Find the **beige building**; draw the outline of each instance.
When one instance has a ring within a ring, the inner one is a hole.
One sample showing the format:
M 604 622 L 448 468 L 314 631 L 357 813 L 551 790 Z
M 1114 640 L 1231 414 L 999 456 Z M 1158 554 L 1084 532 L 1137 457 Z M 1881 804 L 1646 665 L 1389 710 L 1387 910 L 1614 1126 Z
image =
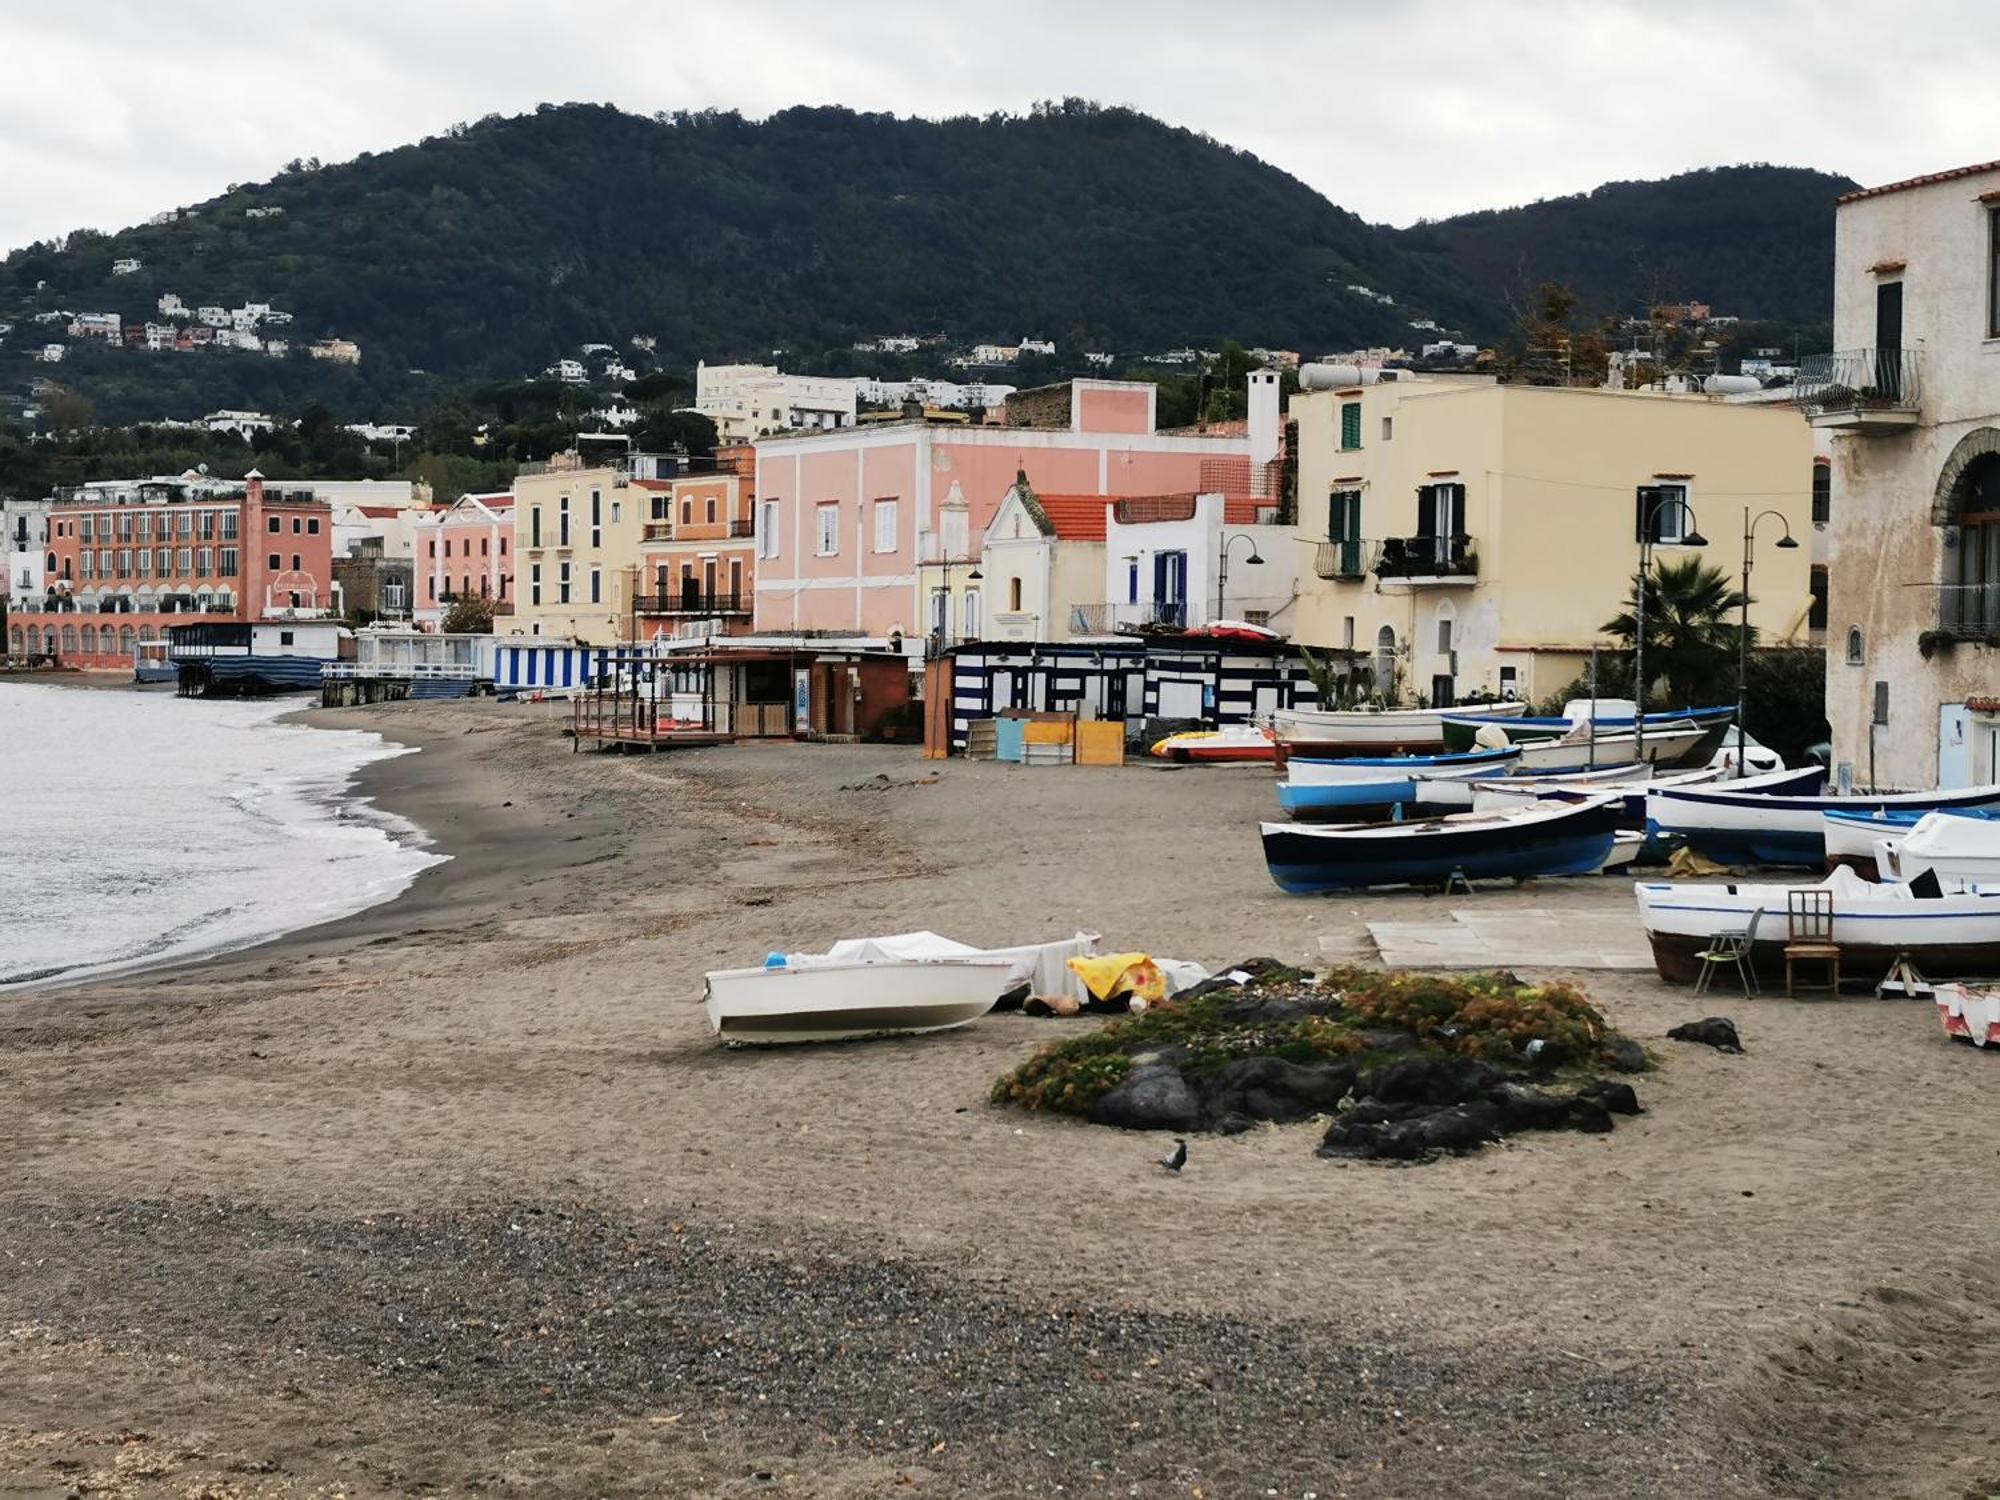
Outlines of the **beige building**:
M 1810 433 L 1788 410 L 1687 395 L 1496 384 L 1482 377 L 1396 378 L 1334 366 L 1331 378 L 1375 377 L 1370 383 L 1307 391 L 1290 403 L 1298 431 L 1300 600 L 1290 634 L 1303 643 L 1356 649 L 1370 656 L 1377 684 L 1396 678 L 1402 700 L 1457 701 L 1477 691 L 1536 700 L 1556 694 L 1585 673 L 1592 644 L 1610 645 L 1599 627 L 1620 610 L 1637 568 L 1640 506 L 1668 517 L 1655 565 L 1679 555 L 1678 538 L 1692 528 L 1709 538 L 1704 559 L 1734 578 L 1741 568 L 1744 511 L 1778 510 L 1798 539 L 1810 536 L 1813 459 Z M 1806 641 L 1811 603 L 1809 551 L 1776 549 L 1777 524 L 1759 531 L 1751 617 L 1764 642 Z
M 645 476 L 645 456 L 600 464 L 570 452 L 556 455 L 545 464 L 525 465 L 513 484 L 516 611 L 511 620 L 495 622 L 505 633 L 556 637 L 593 645 L 609 645 L 636 638 L 633 587 L 639 577 L 650 495 L 632 479 Z
M 1836 780 L 1883 787 L 1959 786 L 2000 781 L 2000 674 L 1989 651 L 2000 644 L 2000 161 L 1851 193 L 1836 211 L 1834 354 L 1804 360 L 1794 390 L 1813 426 L 1832 436 L 1827 697 Z

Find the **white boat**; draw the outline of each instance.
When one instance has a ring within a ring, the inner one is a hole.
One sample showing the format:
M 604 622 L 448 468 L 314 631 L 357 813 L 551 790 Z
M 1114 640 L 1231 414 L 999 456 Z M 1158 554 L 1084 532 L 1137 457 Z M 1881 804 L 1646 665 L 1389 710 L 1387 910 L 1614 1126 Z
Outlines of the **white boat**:
M 1728 864 L 1789 865 L 1817 869 L 1825 864 L 1824 812 L 1925 811 L 1961 809 L 2000 809 L 2000 784 L 1940 791 L 1828 797 L 1819 795 L 1773 794 L 1758 787 L 1782 784 L 1784 778 L 1797 775 L 1810 781 L 1817 773 L 1814 767 L 1799 771 L 1719 781 L 1705 786 L 1653 789 L 1648 796 L 1648 822 L 1656 833 L 1678 835 L 1704 856 Z
M 1522 772 L 1580 771 L 1633 764 L 1642 760 L 1653 765 L 1673 765 L 1709 733 L 1708 728 L 1683 720 L 1646 728 L 1642 752 L 1638 738 L 1630 729 L 1592 734 L 1583 725 L 1561 739 L 1523 743 L 1518 768 Z
M 1887 832 L 1875 842 L 1877 868 L 1885 879 L 1904 882 L 1914 881 L 1927 873 L 1949 886 L 1977 883 L 2000 886 L 2000 822 L 1990 817 L 1948 812 L 1930 812 L 1904 832 Z
M 1935 999 L 1946 1036 L 1967 1041 L 1977 1047 L 2000 1046 L 2000 991 L 1990 986 L 1948 983 L 1935 986 Z
M 1328 710 L 1290 709 L 1273 714 L 1273 725 L 1282 753 L 1355 754 L 1432 753 L 1443 747 L 1443 718 L 1460 710 L 1446 709 Z M 1476 710 L 1484 717 L 1509 718 L 1524 715 L 1527 704 L 1518 702 L 1483 705 Z
M 825 953 L 777 955 L 760 967 L 709 972 L 705 1007 L 712 1029 L 723 1041 L 762 1044 L 849 1040 L 872 1036 L 928 1032 L 963 1025 L 987 1013 L 1002 996 L 1023 986 L 1040 995 L 1070 994 L 1083 999 L 1081 981 L 1067 966 L 1068 959 L 1098 954 L 1102 939 L 1095 932 L 1079 932 L 1069 940 L 984 950 L 924 931 L 839 942 Z
M 1759 914 L 1751 961 L 1760 974 L 1775 980 L 1783 976 L 1790 894 L 1799 890 L 1822 890 L 1832 897 L 1832 941 L 1839 947 L 1844 977 L 1872 982 L 1886 975 L 1899 956 L 1907 956 L 1919 971 L 1932 978 L 1977 976 L 2000 971 L 2000 891 L 1973 890 L 1925 897 L 1906 884 L 1872 884 L 1844 867 L 1820 882 L 1808 884 L 1750 884 L 1637 882 L 1634 889 L 1659 975 L 1670 982 L 1693 982 L 1702 966 L 1698 955 L 1718 932 L 1746 930 L 1753 914 Z
M 1298 786 L 1320 786 L 1388 780 L 1413 781 L 1503 775 L 1514 765 L 1520 753 L 1517 747 L 1449 755 L 1385 757 L 1343 757 L 1309 756 L 1298 750 L 1287 761 L 1287 777 Z

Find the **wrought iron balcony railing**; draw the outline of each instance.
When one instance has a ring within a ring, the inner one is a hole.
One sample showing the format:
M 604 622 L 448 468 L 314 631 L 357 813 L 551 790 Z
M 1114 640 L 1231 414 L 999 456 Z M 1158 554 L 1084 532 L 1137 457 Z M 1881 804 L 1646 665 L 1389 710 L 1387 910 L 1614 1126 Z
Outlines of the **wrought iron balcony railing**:
M 1906 419 L 1921 407 L 1921 367 L 1918 350 L 1862 348 L 1803 357 L 1793 388 L 1793 403 L 1810 418 L 1837 418 L 1864 424 L 1871 415 L 1897 414 Z
M 1368 544 L 1359 539 L 1333 540 L 1318 543 L 1315 558 L 1315 574 L 1322 579 L 1359 579 L 1366 576 Z
M 1939 628 L 1945 635 L 1959 640 L 2000 642 L 2000 583 L 1946 584 L 1938 586 L 1939 604 L 1938 612 Z
M 671 591 L 662 593 L 642 594 L 635 596 L 634 609 L 641 614 L 676 615 L 699 615 L 703 616 L 751 613 L 751 595 L 747 593 L 727 592 L 704 593 L 693 591 Z
M 1477 558 L 1470 535 L 1452 535 L 1387 538 L 1376 543 L 1371 570 L 1379 579 L 1401 581 L 1433 579 L 1472 580 L 1477 578 Z

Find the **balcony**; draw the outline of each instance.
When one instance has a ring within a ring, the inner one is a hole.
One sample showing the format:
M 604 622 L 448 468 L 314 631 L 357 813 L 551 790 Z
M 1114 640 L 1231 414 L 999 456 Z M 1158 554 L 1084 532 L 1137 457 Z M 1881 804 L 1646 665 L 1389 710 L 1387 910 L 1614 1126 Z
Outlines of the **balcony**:
M 1358 539 L 1336 541 L 1323 541 L 1317 544 L 1314 567 L 1317 577 L 1329 580 L 1359 580 L 1367 575 L 1367 544 Z
M 1389 538 L 1376 542 L 1370 570 L 1381 581 L 1418 586 L 1469 586 L 1477 582 L 1477 558 L 1470 535 Z
M 1867 434 L 1882 434 L 1908 430 L 1918 423 L 1921 406 L 1920 360 L 1916 350 L 1858 349 L 1804 357 L 1793 387 L 1793 403 L 1816 428 Z
M 645 524 L 642 539 L 646 542 L 664 542 L 673 540 L 675 527 L 673 521 L 653 521 Z
M 2000 643 L 2000 583 L 1939 585 L 1938 632 L 1950 640 Z
M 636 595 L 634 602 L 634 610 L 641 615 L 680 616 L 704 616 L 747 615 L 752 612 L 752 595 L 748 593 L 726 592 L 709 593 L 688 590 Z

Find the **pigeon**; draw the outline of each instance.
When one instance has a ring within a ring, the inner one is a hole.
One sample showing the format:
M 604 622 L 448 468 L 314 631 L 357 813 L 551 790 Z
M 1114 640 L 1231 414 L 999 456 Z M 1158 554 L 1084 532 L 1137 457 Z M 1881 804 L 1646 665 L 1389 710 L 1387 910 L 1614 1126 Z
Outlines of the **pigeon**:
M 1159 1165 L 1169 1173 L 1178 1174 L 1187 1160 L 1188 1152 L 1185 1140 L 1176 1139 L 1174 1151 L 1168 1156 L 1160 1159 Z

